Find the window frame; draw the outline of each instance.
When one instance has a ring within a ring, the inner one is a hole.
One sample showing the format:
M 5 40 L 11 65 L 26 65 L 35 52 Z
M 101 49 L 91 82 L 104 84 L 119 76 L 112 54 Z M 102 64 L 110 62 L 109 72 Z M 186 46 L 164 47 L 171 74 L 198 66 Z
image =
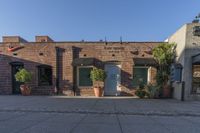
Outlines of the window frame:
M 193 34 L 194 36 L 198 36 L 199 38 L 200 34 L 200 26 L 194 26 L 193 29 Z
M 150 83 L 151 79 L 151 74 L 150 69 L 151 71 L 151 66 L 133 66 L 133 67 L 132 71 L 133 69 L 132 76 L 132 83 L 134 79 L 134 69 L 137 68 L 146 68 L 147 70 L 147 84 L 145 85 L 148 85 Z M 137 86 L 132 86 L 135 87 Z
M 194 82 L 194 78 L 200 78 L 198 77 L 194 77 L 195 70 L 194 72 L 195 66 L 200 66 L 200 64 L 192 64 L 192 85 L 191 94 L 200 94 L 199 89 L 198 91 L 196 87 L 195 89 L 196 86 L 194 85 L 199 85 L 200 83 L 198 82 Z
M 53 78 L 52 80 L 53 76 L 53 71 L 52 66 L 46 65 L 39 65 L 38 67 L 37 65 L 38 73 L 38 86 L 52 86 L 53 84 Z M 41 72 L 40 74 L 41 70 L 42 69 L 50 69 L 51 71 L 51 77 L 49 78 L 50 80 L 51 81 L 47 83 L 50 83 L 48 85 L 44 84 L 43 85 L 40 79 L 41 79 Z
M 91 86 L 80 86 L 79 83 L 79 69 L 82 68 L 92 68 L 93 69 L 95 67 L 91 66 L 78 66 L 77 69 L 77 87 L 80 88 L 92 88 L 93 86 L 93 81 Z

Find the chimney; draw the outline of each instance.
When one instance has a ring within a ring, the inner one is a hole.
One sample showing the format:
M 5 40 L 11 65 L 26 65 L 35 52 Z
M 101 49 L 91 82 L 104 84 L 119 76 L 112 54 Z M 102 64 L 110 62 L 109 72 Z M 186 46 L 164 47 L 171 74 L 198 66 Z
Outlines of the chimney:
M 36 42 L 55 42 L 48 36 L 36 36 L 35 39 Z
M 6 43 L 20 43 L 21 42 L 22 43 L 27 42 L 27 41 L 19 36 L 3 36 L 3 42 Z

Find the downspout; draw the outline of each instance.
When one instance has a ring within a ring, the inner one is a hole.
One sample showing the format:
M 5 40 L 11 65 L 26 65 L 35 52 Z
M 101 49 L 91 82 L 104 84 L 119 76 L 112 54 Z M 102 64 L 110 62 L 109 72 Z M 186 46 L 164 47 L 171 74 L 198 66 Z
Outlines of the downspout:
M 183 80 L 182 84 L 182 88 L 180 89 L 182 89 L 181 94 L 181 101 L 185 101 L 185 82 Z
M 77 74 L 76 68 L 77 70 L 76 66 L 73 65 L 73 64 L 72 62 L 73 69 L 73 90 L 74 96 L 76 96 L 76 92 L 77 84 L 76 86 L 77 82 L 76 80 L 77 78 L 76 72 Z M 74 47 L 72 47 L 72 59 L 75 60 L 73 59 L 77 58 L 76 52 Z
M 74 66 L 72 62 L 73 68 L 73 88 L 74 96 L 78 95 L 77 94 L 76 92 L 77 86 L 77 66 Z M 79 58 L 79 52 L 78 48 L 73 46 L 72 49 L 72 60 L 73 60 L 77 58 Z
M 56 47 L 56 93 L 59 94 L 59 89 L 60 91 L 59 84 L 59 66 L 60 68 L 59 63 L 59 49 L 60 48 Z

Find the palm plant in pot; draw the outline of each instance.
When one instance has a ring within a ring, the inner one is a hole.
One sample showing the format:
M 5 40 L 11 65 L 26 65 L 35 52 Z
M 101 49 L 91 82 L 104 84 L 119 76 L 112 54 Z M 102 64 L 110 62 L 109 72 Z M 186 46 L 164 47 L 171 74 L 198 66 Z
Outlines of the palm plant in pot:
M 174 43 L 161 43 L 161 44 L 154 48 L 153 51 L 153 55 L 156 60 L 158 64 L 157 75 L 156 74 L 157 85 L 160 86 L 161 92 L 163 97 L 170 97 L 171 93 L 171 88 L 169 84 L 170 71 L 170 67 L 174 60 L 176 55 L 175 48 L 176 50 L 176 44 Z
M 104 80 L 105 82 L 106 75 L 105 71 L 101 69 L 95 68 L 91 71 L 90 76 L 91 80 L 93 81 L 94 91 L 96 97 L 101 97 L 103 94 Z
M 25 69 L 20 69 L 15 75 L 16 81 L 22 82 L 22 85 L 20 85 L 20 89 L 23 96 L 24 95 L 25 96 L 30 95 L 31 91 L 31 88 L 26 84 L 32 80 L 32 74 L 28 71 Z

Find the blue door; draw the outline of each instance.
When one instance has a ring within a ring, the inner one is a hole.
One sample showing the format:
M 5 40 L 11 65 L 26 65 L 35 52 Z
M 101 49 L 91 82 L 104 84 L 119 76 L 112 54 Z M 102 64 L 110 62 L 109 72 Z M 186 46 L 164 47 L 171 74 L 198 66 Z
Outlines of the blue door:
M 121 75 L 121 70 L 119 65 L 109 64 L 110 65 L 105 65 L 105 69 L 107 76 L 105 82 L 104 95 L 108 95 L 113 96 L 118 95 L 118 91 L 120 91 Z

